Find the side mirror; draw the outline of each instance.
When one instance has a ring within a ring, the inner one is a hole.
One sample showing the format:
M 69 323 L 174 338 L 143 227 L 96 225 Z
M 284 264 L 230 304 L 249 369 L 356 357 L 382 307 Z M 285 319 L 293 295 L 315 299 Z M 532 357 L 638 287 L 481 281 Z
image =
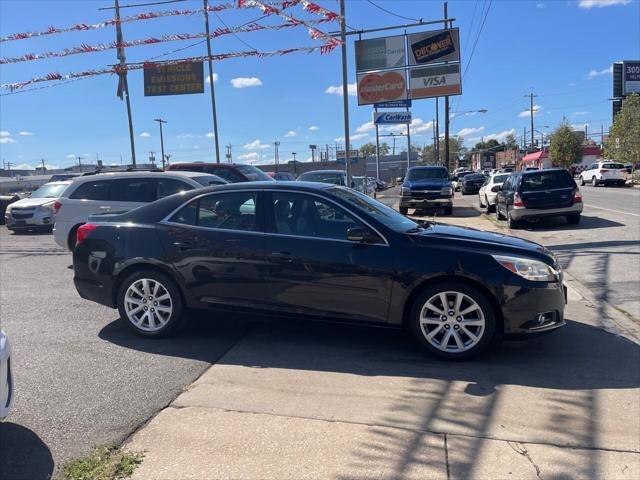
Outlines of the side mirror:
M 379 237 L 369 229 L 365 227 L 359 226 L 355 226 L 357 227 L 352 227 L 347 230 L 347 240 L 355 242 L 362 243 L 370 244 L 379 243 Z

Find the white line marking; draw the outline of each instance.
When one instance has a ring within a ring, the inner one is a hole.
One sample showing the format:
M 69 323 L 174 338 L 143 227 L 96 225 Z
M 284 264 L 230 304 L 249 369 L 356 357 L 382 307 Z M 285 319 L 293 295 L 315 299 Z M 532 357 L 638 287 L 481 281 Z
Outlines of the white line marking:
M 609 211 L 625 215 L 632 215 L 630 216 L 640 217 L 640 214 L 631 213 L 607 208 L 595 206 L 589 204 L 585 204 L 585 206 L 589 208 L 593 208 L 602 210 Z

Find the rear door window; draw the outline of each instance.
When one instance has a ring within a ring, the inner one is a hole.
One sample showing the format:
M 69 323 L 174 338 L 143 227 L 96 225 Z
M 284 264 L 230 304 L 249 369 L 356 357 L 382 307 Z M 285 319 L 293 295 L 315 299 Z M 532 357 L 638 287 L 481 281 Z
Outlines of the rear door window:
M 207 167 L 206 172 L 216 175 L 232 183 L 243 182 L 247 180 L 241 175 L 237 172 L 232 169 L 225 168 L 221 167 Z
M 110 200 L 119 202 L 142 203 L 149 203 L 157 200 L 156 180 L 152 178 L 125 178 L 113 180 L 110 192 Z
M 243 231 L 257 231 L 256 210 L 257 192 L 230 192 L 206 196 L 191 202 L 180 210 L 170 218 L 170 222 L 216 229 Z
M 110 180 L 98 180 L 100 181 L 86 182 L 80 185 L 69 197 L 71 199 L 94 200 L 98 200 L 103 201 L 108 199 L 109 193 L 109 189 L 111 182 Z
M 157 186 L 158 192 L 157 197 L 161 198 L 185 191 L 188 191 L 194 189 L 194 187 L 180 180 L 167 178 L 157 179 Z
M 575 187 L 575 183 L 568 171 L 560 171 L 546 172 L 542 171 L 531 175 L 524 175 L 522 183 L 522 191 L 536 191 L 569 188 Z

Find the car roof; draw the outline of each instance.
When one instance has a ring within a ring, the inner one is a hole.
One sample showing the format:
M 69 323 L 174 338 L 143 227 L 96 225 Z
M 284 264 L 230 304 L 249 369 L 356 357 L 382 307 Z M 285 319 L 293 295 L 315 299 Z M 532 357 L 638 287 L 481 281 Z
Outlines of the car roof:
M 555 172 L 564 172 L 569 173 L 566 169 L 562 168 L 551 168 L 547 169 L 534 170 L 515 172 L 511 172 L 511 174 L 516 174 L 529 176 L 538 174 L 542 172 L 542 173 Z
M 446 167 L 442 166 L 427 165 L 425 166 L 415 166 L 410 168 L 410 170 L 417 169 L 445 169 L 446 171 Z
M 82 176 L 71 180 L 75 183 L 90 181 L 112 179 L 125 178 L 134 177 L 132 178 L 143 177 L 156 177 L 161 178 L 169 176 L 170 177 L 188 177 L 186 178 L 198 177 L 208 175 L 215 176 L 204 172 L 180 171 L 166 170 L 168 171 L 142 171 L 120 172 L 108 172 Z
M 342 174 L 346 174 L 347 173 L 342 170 L 334 169 L 327 169 L 323 170 L 314 170 L 305 172 L 300 175 L 310 174 L 321 173 Z
M 71 179 L 67 179 L 69 180 L 63 180 L 48 182 L 40 186 L 53 185 L 68 185 L 72 183 L 74 181 Z
M 232 163 L 231 164 L 227 163 L 203 162 L 182 162 L 180 163 L 176 163 L 172 164 L 169 171 L 178 171 L 180 167 L 185 167 L 208 166 L 213 166 L 221 168 L 230 169 L 235 168 L 239 166 L 251 166 L 246 164 Z M 176 170 L 171 169 L 176 168 Z

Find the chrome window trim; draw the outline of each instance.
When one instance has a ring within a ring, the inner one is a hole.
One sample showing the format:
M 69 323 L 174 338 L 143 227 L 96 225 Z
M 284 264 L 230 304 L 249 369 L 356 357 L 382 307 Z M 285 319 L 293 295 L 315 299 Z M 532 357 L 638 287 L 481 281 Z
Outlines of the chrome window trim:
M 177 223 L 177 222 L 166 221 L 162 220 L 164 221 L 157 222 L 163 225 L 174 226 L 178 226 L 183 228 L 187 228 L 212 232 L 213 231 L 226 232 L 238 233 L 255 234 L 263 236 L 267 234 L 263 231 L 246 230 L 228 229 L 222 228 L 208 227 L 193 225 Z
M 349 242 L 348 243 L 361 245 L 361 243 L 347 240 L 334 239 L 323 237 L 309 237 L 303 236 L 282 234 L 271 232 L 260 232 L 241 230 L 236 230 L 208 227 L 177 223 L 169 220 L 173 215 L 193 201 L 200 200 L 202 197 L 237 192 L 255 192 L 256 196 L 260 192 L 275 192 L 301 194 L 311 195 L 332 203 L 336 206 L 343 209 L 356 218 L 373 231 L 383 240 L 384 244 L 366 244 L 369 245 L 381 245 L 390 246 L 387 238 L 368 222 L 348 208 L 343 206 L 331 199 L 317 193 L 297 190 L 277 189 L 255 189 L 248 188 L 228 191 L 209 192 L 198 195 L 184 202 L 157 223 L 162 224 L 208 230 L 215 230 L 263 234 L 267 235 L 278 235 L 297 238 L 303 238 L 321 240 Z

